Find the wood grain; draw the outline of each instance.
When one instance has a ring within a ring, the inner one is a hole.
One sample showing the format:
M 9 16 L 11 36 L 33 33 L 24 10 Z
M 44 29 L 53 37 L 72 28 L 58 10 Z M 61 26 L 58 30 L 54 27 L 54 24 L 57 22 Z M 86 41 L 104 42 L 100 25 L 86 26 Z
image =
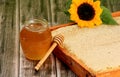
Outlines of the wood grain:
M 50 0 L 51 2 L 51 10 L 52 22 L 51 21 L 52 25 L 60 24 L 67 23 L 69 22 L 69 17 L 66 16 L 64 12 L 65 10 L 66 5 L 65 7 L 65 5 L 68 0 Z
M 15 39 L 16 35 L 16 1 L 14 0 L 1 0 L 0 3 L 0 77 L 17 77 L 18 73 L 18 69 L 17 64 L 18 66 L 18 60 L 15 59 L 18 59 L 18 56 L 16 56 L 18 52 L 16 51 L 15 50 L 16 45 L 15 41 L 16 37 Z
M 20 0 L 20 18 L 21 24 L 22 24 L 26 21 L 30 19 L 34 19 L 37 18 L 35 19 L 43 18 L 47 20 L 49 23 L 51 20 L 50 13 L 51 15 L 50 11 L 51 13 L 50 7 L 50 3 L 49 2 L 51 1 L 47 0 L 48 1 L 40 0 Z
M 118 0 L 101 0 L 101 3 L 108 8 L 111 12 L 120 11 L 120 7 L 119 4 L 120 6 L 120 1 Z
M 94 77 L 92 73 L 91 71 L 91 74 L 88 70 L 90 69 L 85 70 L 87 69 L 83 68 L 84 65 L 79 65 L 82 63 L 75 57 L 76 56 L 70 53 L 64 48 L 59 47 L 55 49 L 53 53 L 59 58 L 57 59 L 59 59 L 67 65 L 71 70 L 75 72 L 78 77 Z M 72 76 L 71 74 L 70 76 Z M 68 77 L 69 77 L 69 76 L 68 75 Z

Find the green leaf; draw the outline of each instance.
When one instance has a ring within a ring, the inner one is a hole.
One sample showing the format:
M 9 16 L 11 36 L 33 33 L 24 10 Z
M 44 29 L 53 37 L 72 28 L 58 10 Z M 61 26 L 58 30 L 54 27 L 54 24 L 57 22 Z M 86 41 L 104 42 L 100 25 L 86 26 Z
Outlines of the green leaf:
M 69 9 L 72 2 L 72 0 L 68 0 L 66 4 L 66 9 Z
M 110 11 L 108 11 L 110 10 L 103 6 L 100 7 L 104 10 L 103 11 L 100 17 L 101 17 L 101 19 L 103 23 L 104 24 L 113 25 L 117 25 L 118 24 L 113 18 Z
M 68 0 L 66 3 L 66 8 L 64 12 L 67 16 L 70 16 L 70 13 L 68 11 L 72 2 L 72 0 Z

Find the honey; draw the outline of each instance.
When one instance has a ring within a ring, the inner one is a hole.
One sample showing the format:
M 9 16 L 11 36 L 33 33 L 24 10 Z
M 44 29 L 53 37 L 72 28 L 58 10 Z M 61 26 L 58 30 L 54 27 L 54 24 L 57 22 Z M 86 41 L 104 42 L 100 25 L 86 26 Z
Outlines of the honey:
M 24 27 L 23 28 L 20 33 L 20 40 L 23 51 L 24 54 L 26 58 L 33 60 L 38 60 L 42 59 L 42 58 L 46 53 L 49 48 L 50 47 L 52 38 L 51 33 L 48 27 L 44 25 L 46 25 L 46 24 L 42 22 L 38 22 L 34 23 L 33 22 Z

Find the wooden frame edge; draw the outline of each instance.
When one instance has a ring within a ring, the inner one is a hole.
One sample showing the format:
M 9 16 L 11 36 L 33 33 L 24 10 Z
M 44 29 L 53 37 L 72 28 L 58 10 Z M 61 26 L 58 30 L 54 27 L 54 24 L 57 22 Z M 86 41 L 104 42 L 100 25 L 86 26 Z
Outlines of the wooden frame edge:
M 104 75 L 107 75 L 107 72 L 103 73 L 96 73 L 94 72 L 86 66 L 82 64 L 83 63 L 75 59 L 76 58 L 72 56 L 67 53 L 67 50 L 63 49 L 65 48 L 57 47 L 53 52 L 55 56 L 56 54 L 57 58 L 59 58 L 61 60 L 63 60 L 61 61 L 68 65 L 69 68 L 75 73 L 79 76 L 82 77 L 104 77 Z M 62 27 L 71 26 L 69 25 L 74 25 L 77 23 L 71 22 L 70 23 L 58 25 L 50 27 L 51 32 L 52 31 Z M 120 16 L 120 11 L 116 11 L 118 12 L 114 12 L 111 14 L 113 17 L 117 17 Z M 120 74 L 120 69 L 116 74 L 117 75 L 119 71 Z M 76 69 L 72 67 L 74 67 L 75 64 L 76 66 L 75 65 Z M 114 72 L 113 70 L 111 73 Z M 66 57 L 63 57 L 64 56 Z

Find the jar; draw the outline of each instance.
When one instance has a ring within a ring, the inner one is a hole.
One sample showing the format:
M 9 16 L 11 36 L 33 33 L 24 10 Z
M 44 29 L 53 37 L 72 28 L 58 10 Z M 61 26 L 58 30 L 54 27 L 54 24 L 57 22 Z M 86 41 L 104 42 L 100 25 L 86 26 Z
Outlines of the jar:
M 47 21 L 43 19 L 34 19 L 27 21 L 24 25 L 24 26 L 21 31 L 20 34 L 20 41 L 23 52 L 26 58 L 30 59 L 31 60 L 38 60 L 42 59 L 42 58 L 46 53 L 50 46 L 51 45 L 52 37 L 50 29 L 49 29 Z

